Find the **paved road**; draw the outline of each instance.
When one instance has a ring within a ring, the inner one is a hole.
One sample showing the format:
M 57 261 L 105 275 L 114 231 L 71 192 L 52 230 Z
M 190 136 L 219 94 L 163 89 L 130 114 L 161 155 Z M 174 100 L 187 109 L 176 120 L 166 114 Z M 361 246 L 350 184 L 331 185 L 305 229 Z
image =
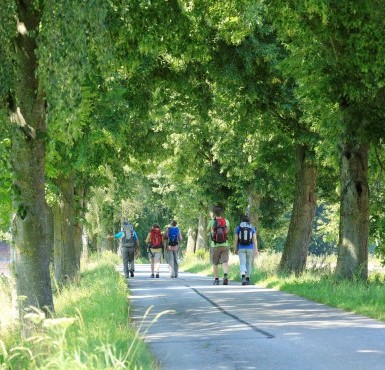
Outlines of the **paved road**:
M 385 323 L 341 311 L 288 294 L 255 286 L 241 286 L 239 282 L 230 281 L 230 286 L 212 286 L 212 278 L 182 272 L 177 279 L 168 278 L 167 267 L 162 265 L 160 279 L 150 279 L 149 265 L 137 265 L 135 276 L 128 281 L 130 291 L 131 315 L 164 370 L 236 369 L 283 370 L 299 369 L 324 370 L 370 370 L 385 369 Z M 151 308 L 147 317 L 143 319 L 144 313 Z

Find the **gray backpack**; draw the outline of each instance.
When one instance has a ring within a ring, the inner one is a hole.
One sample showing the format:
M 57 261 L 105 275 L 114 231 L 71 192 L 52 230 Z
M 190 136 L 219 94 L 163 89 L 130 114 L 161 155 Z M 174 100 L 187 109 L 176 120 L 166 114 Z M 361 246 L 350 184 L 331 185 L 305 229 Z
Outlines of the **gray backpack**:
M 125 247 L 131 247 L 135 246 L 134 233 L 133 225 L 129 224 L 123 226 L 123 231 L 124 235 L 122 239 L 122 246 Z

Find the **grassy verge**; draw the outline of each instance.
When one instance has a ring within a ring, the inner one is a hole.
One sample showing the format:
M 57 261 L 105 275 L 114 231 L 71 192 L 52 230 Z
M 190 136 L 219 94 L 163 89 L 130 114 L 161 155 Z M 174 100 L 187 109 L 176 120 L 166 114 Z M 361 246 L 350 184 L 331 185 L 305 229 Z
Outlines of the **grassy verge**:
M 380 320 L 385 321 L 385 274 L 381 272 L 370 272 L 368 281 L 355 280 L 349 281 L 336 279 L 333 275 L 333 267 L 336 261 L 335 257 L 309 257 L 307 270 L 300 278 L 293 275 L 278 275 L 276 271 L 281 255 L 277 253 L 263 252 L 259 258 L 255 260 L 254 272 L 250 282 L 266 287 L 284 291 L 315 301 Z M 187 256 L 182 263 L 181 270 L 213 276 L 208 254 L 196 256 Z M 240 282 L 238 256 L 231 256 L 229 263 L 229 278 Z
M 121 261 L 116 259 L 114 255 L 106 255 L 87 264 L 82 271 L 79 282 L 63 289 L 55 298 L 55 319 L 44 319 L 38 311 L 31 312 L 30 318 L 36 325 L 36 334 L 27 340 L 21 341 L 16 347 L 14 344 L 18 334 L 13 330 L 13 336 L 8 338 L 7 343 L 0 346 L 0 368 L 21 369 L 151 369 L 157 368 L 154 358 L 150 354 L 144 342 L 137 336 L 137 332 L 129 322 L 129 311 L 126 285 L 122 276 L 115 271 L 115 266 Z

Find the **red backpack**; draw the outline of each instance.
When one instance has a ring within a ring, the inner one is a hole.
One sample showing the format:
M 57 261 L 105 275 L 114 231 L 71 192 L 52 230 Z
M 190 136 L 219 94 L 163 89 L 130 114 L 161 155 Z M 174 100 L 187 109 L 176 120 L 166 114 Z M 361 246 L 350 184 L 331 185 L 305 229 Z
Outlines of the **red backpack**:
M 214 223 L 212 227 L 211 234 L 211 238 L 214 242 L 215 243 L 223 243 L 227 241 L 228 228 L 227 228 L 225 219 L 221 217 L 218 217 L 214 219 Z
M 150 240 L 151 248 L 161 248 L 162 246 L 162 236 L 160 228 L 152 228 L 150 232 Z

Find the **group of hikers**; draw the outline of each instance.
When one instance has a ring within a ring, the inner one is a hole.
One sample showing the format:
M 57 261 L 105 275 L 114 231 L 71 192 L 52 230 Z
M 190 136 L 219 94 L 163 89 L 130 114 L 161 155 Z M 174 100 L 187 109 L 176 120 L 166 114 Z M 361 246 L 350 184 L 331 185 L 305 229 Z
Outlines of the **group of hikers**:
M 178 254 L 180 243 L 183 239 L 182 234 L 174 219 L 166 228 L 163 232 L 158 224 L 153 224 L 145 240 L 147 247 L 148 256 L 151 264 L 151 278 L 159 278 L 159 269 L 162 256 L 166 250 L 166 258 L 169 268 L 170 278 L 178 278 Z M 219 206 L 214 206 L 211 213 L 211 220 L 209 221 L 207 229 L 210 242 L 210 257 L 213 268 L 214 281 L 214 285 L 219 285 L 219 265 L 222 264 L 223 276 L 223 285 L 228 285 L 228 266 L 230 250 L 228 235 L 230 228 L 229 221 L 223 216 L 223 209 Z M 240 274 L 242 281 L 242 285 L 250 285 L 250 278 L 252 271 L 254 257 L 258 256 L 257 233 L 255 228 L 251 224 L 248 215 L 242 215 L 239 225 L 235 228 L 234 243 L 234 253 L 239 256 L 240 270 Z M 125 220 L 121 231 L 109 238 L 121 239 L 121 248 L 123 263 L 123 271 L 126 278 L 134 277 L 135 266 L 134 263 L 136 251 L 139 249 L 139 240 L 132 224 Z

